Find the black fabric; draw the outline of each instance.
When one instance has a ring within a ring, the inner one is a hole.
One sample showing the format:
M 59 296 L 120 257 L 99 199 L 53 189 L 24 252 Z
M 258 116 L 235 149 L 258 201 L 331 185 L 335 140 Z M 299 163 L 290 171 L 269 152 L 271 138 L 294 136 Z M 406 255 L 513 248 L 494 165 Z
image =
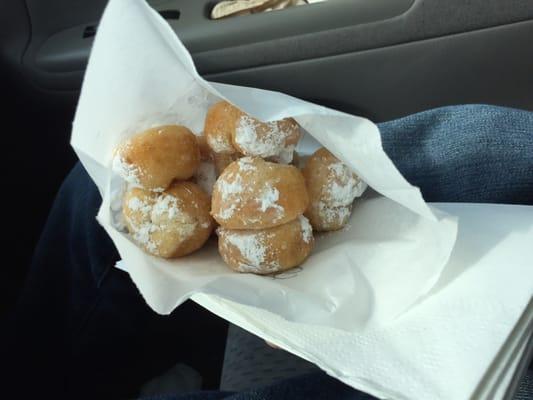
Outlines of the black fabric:
M 229 326 L 228 335 L 221 378 L 221 390 L 228 391 L 240 391 L 272 384 L 278 381 L 311 372 L 320 371 L 315 365 L 292 354 L 269 346 L 261 339 L 234 325 Z
M 134 397 L 141 384 L 181 361 L 200 372 L 204 380 L 204 388 L 218 388 L 226 335 L 227 323 L 194 303 L 186 302 L 169 316 L 158 315 L 150 309 L 127 274 L 113 267 L 119 257 L 110 239 L 94 218 L 101 201 L 97 188 L 79 163 L 71 172 L 61 187 L 36 250 L 29 276 L 15 312 L 5 322 L 0 343 L 0 358 L 8 368 L 5 378 L 7 393 L 16 393 L 17 398 L 29 398 L 54 393 L 55 398 L 97 399 Z

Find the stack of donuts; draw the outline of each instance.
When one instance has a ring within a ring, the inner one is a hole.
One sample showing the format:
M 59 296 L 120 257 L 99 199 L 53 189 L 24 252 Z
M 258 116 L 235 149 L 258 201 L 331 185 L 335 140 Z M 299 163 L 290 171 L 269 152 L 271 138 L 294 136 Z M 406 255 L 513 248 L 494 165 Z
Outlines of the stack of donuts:
M 260 274 L 272 274 L 301 265 L 309 255 L 314 245 L 313 231 L 330 231 L 340 229 L 346 225 L 350 217 L 354 198 L 362 195 L 367 185 L 346 166 L 323 147 L 311 155 L 302 171 L 293 165 L 296 147 L 301 135 L 299 125 L 291 118 L 265 123 L 254 118 L 227 102 L 215 103 L 207 112 L 203 135 L 196 136 L 185 127 L 174 125 L 156 127 L 133 136 L 117 148 L 113 160 L 113 168 L 128 184 L 122 207 L 125 224 L 133 241 L 148 253 L 165 258 L 175 258 L 189 254 L 203 246 L 217 226 L 218 248 L 222 258 L 233 271 Z
M 210 197 L 197 183 L 190 181 L 199 168 L 201 156 L 195 135 L 185 127 L 172 125 L 152 128 L 133 137 L 118 147 L 113 160 L 113 169 L 128 182 L 129 187 L 125 194 L 122 207 L 125 224 L 134 241 L 148 253 L 165 258 L 173 258 L 186 255 L 200 248 L 210 236 L 215 226 L 210 213 Z

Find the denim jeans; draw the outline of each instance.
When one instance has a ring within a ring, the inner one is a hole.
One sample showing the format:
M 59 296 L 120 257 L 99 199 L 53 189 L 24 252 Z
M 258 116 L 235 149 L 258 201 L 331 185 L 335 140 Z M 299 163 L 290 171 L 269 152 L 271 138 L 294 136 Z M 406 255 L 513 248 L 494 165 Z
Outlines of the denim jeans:
M 2 331 L 2 359 L 7 373 L 4 386 L 13 390 L 17 398 L 34 396 L 60 398 L 132 398 L 141 383 L 181 361 L 206 374 L 210 373 L 205 364 L 221 362 L 214 355 L 224 347 L 225 323 L 191 302 L 185 303 L 168 316 L 160 316 L 150 310 L 127 275 L 113 267 L 119 257 L 111 241 L 94 219 L 100 203 L 99 192 L 79 163 L 68 176 L 59 191 L 36 250 L 31 268 L 17 307 Z M 419 187 L 427 201 L 457 202 L 491 202 L 533 204 L 533 113 L 514 109 L 480 105 L 446 107 L 428 111 L 379 125 L 384 148 L 406 179 Z M 245 394 L 233 394 L 234 398 L 306 398 L 364 399 L 370 398 L 321 373 L 303 376 Z M 221 398 L 229 393 L 206 392 L 186 395 L 191 399 Z

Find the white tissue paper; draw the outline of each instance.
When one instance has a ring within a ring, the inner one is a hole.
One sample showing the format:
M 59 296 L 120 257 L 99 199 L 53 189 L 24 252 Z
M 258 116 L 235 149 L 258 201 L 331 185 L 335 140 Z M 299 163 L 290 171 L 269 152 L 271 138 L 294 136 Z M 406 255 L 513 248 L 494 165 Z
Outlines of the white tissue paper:
M 192 58 L 166 22 L 142 0 L 110 0 L 96 35 L 74 121 L 71 143 L 103 197 L 97 218 L 115 244 L 130 275 L 148 304 L 157 312 L 166 314 L 190 297 L 221 316 L 313 362 L 345 383 L 383 398 L 414 399 L 467 399 L 504 341 L 531 291 L 531 253 L 525 252 L 524 234 L 531 243 L 531 212 L 527 209 L 516 221 L 521 230 L 505 232 L 504 218 L 492 220 L 492 213 L 462 225 L 459 243 L 443 276 L 443 271 L 452 253 L 457 232 L 457 218 L 426 205 L 418 189 L 406 182 L 383 151 L 377 127 L 370 121 L 318 106 L 283 94 L 250 88 L 208 83 L 196 73 Z M 365 180 L 371 189 L 356 201 L 348 229 L 317 237 L 317 246 L 303 267 L 276 278 L 233 273 L 220 259 L 214 241 L 190 256 L 170 261 L 152 257 L 138 248 L 117 224 L 124 182 L 111 171 L 113 149 L 126 138 L 149 127 L 166 124 L 181 124 L 200 134 L 207 107 L 223 98 L 263 121 L 294 117 L 307 133 L 298 150 L 308 152 L 323 144 Z M 517 341 L 513 353 L 523 347 L 523 339 Z M 504 381 L 509 377 L 500 370 L 497 375 Z M 467 212 L 456 214 L 467 219 L 472 216 Z M 501 389 L 492 384 L 491 394 Z
M 533 207 L 523 206 L 442 203 L 435 206 L 460 219 L 457 244 L 445 269 L 437 284 L 425 297 L 409 310 L 386 326 L 373 326 L 363 330 L 355 329 L 350 332 L 322 326 L 291 322 L 265 310 L 233 302 L 214 295 L 200 293 L 193 295 L 192 299 L 216 314 L 278 346 L 315 364 L 332 376 L 351 386 L 382 399 L 415 400 L 509 399 L 511 394 L 509 386 L 512 380 L 517 378 L 519 362 L 524 361 L 525 350 L 533 332 L 533 246 Z M 121 261 L 116 267 L 128 271 L 128 265 Z
M 418 190 L 404 179 L 382 149 L 378 128 L 370 121 L 316 105 L 277 92 L 205 82 L 196 72 L 191 56 L 166 22 L 142 0 L 110 0 L 99 26 L 86 72 L 73 126 L 71 143 L 84 166 L 98 187 L 103 199 L 97 218 L 112 239 L 129 270 L 131 277 L 150 306 L 159 313 L 168 314 L 194 293 L 209 293 L 234 302 L 265 309 L 289 320 L 325 325 L 341 329 L 351 329 L 377 323 L 384 323 L 400 314 L 432 288 L 449 258 L 455 240 L 457 225 L 455 219 L 428 207 Z M 234 273 L 223 262 L 217 251 L 214 241 L 192 255 L 171 261 L 155 258 L 143 252 L 117 226 L 123 181 L 111 171 L 114 148 L 126 138 L 149 127 L 172 123 L 184 125 L 196 133 L 201 133 L 208 106 L 221 99 L 227 99 L 255 117 L 265 121 L 294 117 L 307 133 L 299 148 L 310 151 L 322 144 L 352 168 L 374 190 L 356 201 L 352 220 L 346 230 L 317 237 L 317 246 L 302 268 L 276 278 Z

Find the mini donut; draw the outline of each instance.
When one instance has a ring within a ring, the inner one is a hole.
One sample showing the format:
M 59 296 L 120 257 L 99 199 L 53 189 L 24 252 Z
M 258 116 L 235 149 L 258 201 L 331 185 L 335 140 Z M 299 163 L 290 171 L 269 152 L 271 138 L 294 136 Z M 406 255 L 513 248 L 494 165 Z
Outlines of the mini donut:
M 270 228 L 258 230 L 234 230 L 223 228 L 217 228 L 219 252 L 227 265 L 234 270 L 238 272 L 261 274 L 268 274 L 283 271 L 299 265 L 308 257 L 314 245 L 314 240 L 311 226 L 305 216 L 299 216 L 294 220 L 282 225 Z
M 113 160 L 113 170 L 134 186 L 158 192 L 164 191 L 174 179 L 181 180 L 189 179 L 196 171 L 200 162 L 200 155 L 196 138 L 192 132 L 183 126 L 168 125 L 152 128 L 134 136 L 118 147 Z
M 232 133 L 235 128 L 235 121 L 242 112 L 237 108 L 225 101 L 221 101 L 211 106 L 207 112 L 206 118 L 204 124 L 204 133 L 207 143 L 214 153 L 221 154 L 232 154 L 237 152 L 232 143 Z
M 284 224 L 296 218 L 306 210 L 309 201 L 304 179 L 300 171 L 295 166 L 272 163 L 257 157 L 244 157 L 230 164 L 223 172 L 215 184 L 212 196 L 212 215 L 219 224 L 228 229 L 264 229 Z
M 214 227 L 214 222 L 209 214 L 210 204 L 210 198 L 194 183 L 186 181 L 182 182 L 174 182 L 166 191 L 159 193 L 138 188 L 132 188 L 126 192 L 123 201 L 123 212 L 125 223 L 134 241 L 147 252 L 153 255 L 165 258 L 174 258 L 186 255 L 200 248 L 208 239 Z
M 305 214 L 309 219 L 315 231 L 327 231 L 340 229 L 346 224 L 350 217 L 353 200 L 362 195 L 367 186 L 359 177 L 325 148 L 321 148 L 307 159 L 303 172 L 307 187 L 310 203 L 309 207 Z
M 272 161 L 287 164 L 292 161 L 294 149 L 299 140 L 301 135 L 299 126 L 295 120 L 291 118 L 264 123 L 250 116 L 226 101 L 222 101 L 212 106 L 207 113 L 204 128 L 207 142 L 213 151 L 218 154 L 229 154 L 240 153 L 244 155 L 267 158 Z
M 300 138 L 300 130 L 299 126 L 295 120 L 291 118 L 264 123 L 246 114 L 243 113 L 237 117 L 234 130 L 232 132 L 232 141 L 233 145 L 240 153 L 250 156 L 256 156 L 264 158 L 268 158 L 276 162 L 287 164 L 292 161 L 294 149 Z

